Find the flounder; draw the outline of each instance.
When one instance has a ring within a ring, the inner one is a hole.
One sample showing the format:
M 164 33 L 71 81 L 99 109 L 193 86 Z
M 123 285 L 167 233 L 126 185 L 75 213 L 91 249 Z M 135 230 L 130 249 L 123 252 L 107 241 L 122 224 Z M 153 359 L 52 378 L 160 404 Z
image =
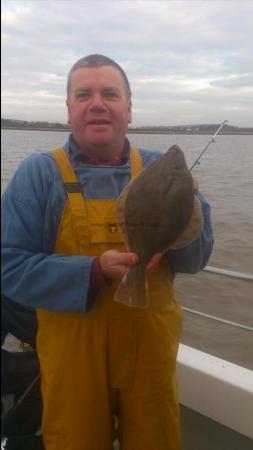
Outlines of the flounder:
M 187 167 L 183 151 L 177 145 L 173 145 L 166 153 L 147 167 L 136 177 L 131 181 L 121 193 L 116 203 L 116 216 L 118 224 L 122 229 L 127 249 L 138 254 L 141 262 L 129 270 L 119 285 L 115 293 L 114 299 L 129 306 L 147 307 L 148 303 L 148 288 L 146 267 L 153 255 L 159 252 L 165 252 L 170 249 L 176 249 L 184 246 L 197 238 L 200 234 L 203 227 L 203 217 L 199 199 L 194 193 L 193 179 L 191 173 Z

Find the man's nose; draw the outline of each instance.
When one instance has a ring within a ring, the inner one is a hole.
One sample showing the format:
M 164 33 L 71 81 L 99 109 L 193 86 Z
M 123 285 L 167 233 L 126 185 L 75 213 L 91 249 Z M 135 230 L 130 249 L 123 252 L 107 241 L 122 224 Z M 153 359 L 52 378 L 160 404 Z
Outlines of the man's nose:
M 91 100 L 90 107 L 91 108 L 89 108 L 91 112 L 101 111 L 105 111 L 106 109 L 106 107 L 103 98 L 100 94 L 96 94 L 94 95 L 93 95 Z

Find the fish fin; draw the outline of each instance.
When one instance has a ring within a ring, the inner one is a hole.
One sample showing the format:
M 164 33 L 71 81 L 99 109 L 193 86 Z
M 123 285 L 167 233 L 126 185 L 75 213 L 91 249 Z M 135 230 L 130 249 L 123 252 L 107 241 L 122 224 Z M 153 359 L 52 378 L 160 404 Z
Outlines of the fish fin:
M 132 267 L 129 271 L 123 278 L 120 283 L 114 295 L 114 300 L 116 301 L 132 307 L 139 307 L 144 308 L 148 306 L 148 286 L 146 272 L 145 268 L 141 265 L 137 265 Z
M 196 195 L 194 197 L 193 211 L 189 222 L 186 228 L 182 234 L 174 241 L 170 247 L 173 250 L 181 248 L 189 244 L 193 241 L 199 237 L 202 231 L 204 223 L 204 220 L 200 201 Z

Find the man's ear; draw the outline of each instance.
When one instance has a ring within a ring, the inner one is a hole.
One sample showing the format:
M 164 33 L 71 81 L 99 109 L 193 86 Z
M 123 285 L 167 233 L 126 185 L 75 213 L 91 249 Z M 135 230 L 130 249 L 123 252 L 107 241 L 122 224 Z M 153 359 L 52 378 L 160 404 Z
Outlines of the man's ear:
M 66 100 L 66 104 L 68 113 L 68 118 L 67 122 L 70 126 L 71 123 L 70 114 L 70 108 L 68 100 Z
M 128 123 L 131 123 L 132 121 L 132 102 L 133 101 L 129 100 L 128 105 Z

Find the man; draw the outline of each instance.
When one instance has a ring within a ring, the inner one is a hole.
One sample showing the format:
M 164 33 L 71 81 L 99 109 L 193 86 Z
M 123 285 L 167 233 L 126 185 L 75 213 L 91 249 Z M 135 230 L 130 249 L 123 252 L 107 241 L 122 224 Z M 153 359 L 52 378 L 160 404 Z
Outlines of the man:
M 17 302 L 36 308 L 38 321 L 37 347 L 41 366 L 43 404 L 43 436 L 46 450 L 111 450 L 116 434 L 119 439 L 122 450 L 180 450 L 178 402 L 175 373 L 176 358 L 181 329 L 181 311 L 175 300 L 173 292 L 173 272 L 197 272 L 206 264 L 212 248 L 212 235 L 209 206 L 199 193 L 205 222 L 201 236 L 185 248 L 169 252 L 162 257 L 155 255 L 149 265 L 149 307 L 145 309 L 127 307 L 114 301 L 113 296 L 120 279 L 133 264 L 138 264 L 138 255 L 125 250 L 122 233 L 115 227 L 114 203 L 116 199 L 129 180 L 159 156 L 156 152 L 131 149 L 125 135 L 131 119 L 131 93 L 128 80 L 121 67 L 112 60 L 102 55 L 90 55 L 76 62 L 69 73 L 67 92 L 68 119 L 72 132 L 64 148 L 48 154 L 32 155 L 21 165 L 5 193 L 3 203 L 5 215 L 3 272 L 5 295 Z M 114 419 L 115 415 L 117 419 L 117 430 Z

